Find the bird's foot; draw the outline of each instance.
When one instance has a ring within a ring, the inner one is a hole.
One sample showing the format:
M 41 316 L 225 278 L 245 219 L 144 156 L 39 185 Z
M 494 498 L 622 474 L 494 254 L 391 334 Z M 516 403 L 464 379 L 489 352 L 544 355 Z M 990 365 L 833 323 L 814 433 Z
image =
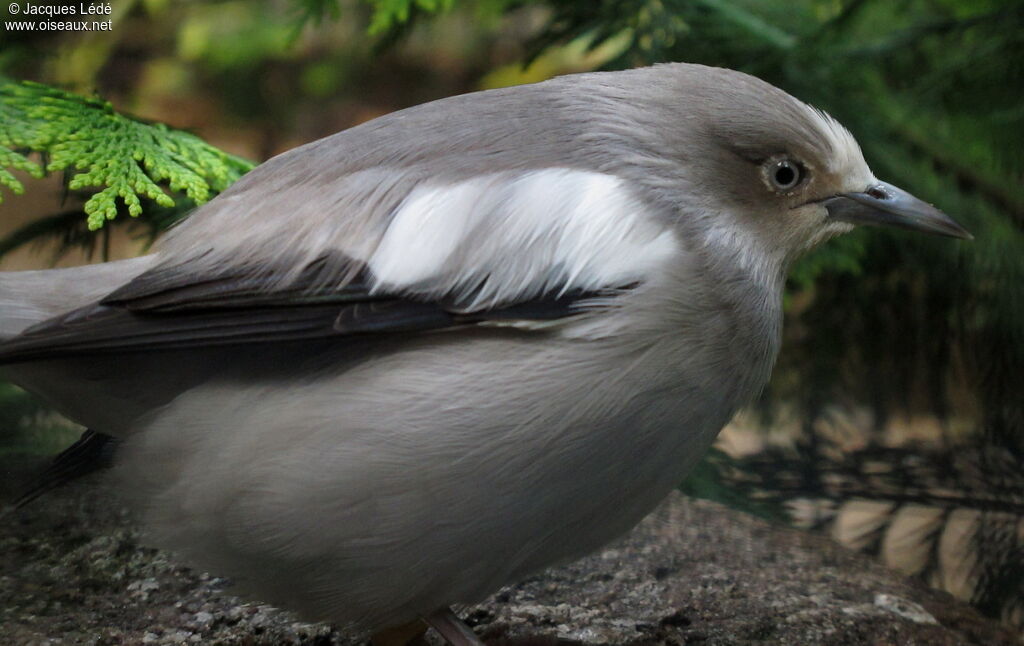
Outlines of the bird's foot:
M 468 625 L 458 618 L 450 608 L 445 608 L 425 617 L 425 621 L 432 627 L 452 646 L 484 646 L 483 642 Z

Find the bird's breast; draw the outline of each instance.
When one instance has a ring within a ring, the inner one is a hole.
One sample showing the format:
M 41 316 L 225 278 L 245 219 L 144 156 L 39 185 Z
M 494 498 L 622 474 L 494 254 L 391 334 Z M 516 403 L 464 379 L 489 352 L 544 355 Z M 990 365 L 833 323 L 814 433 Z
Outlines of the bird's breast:
M 734 345 L 743 344 L 711 308 L 702 321 L 689 321 L 690 332 L 666 329 L 622 338 L 567 338 L 557 334 L 494 330 L 448 334 L 375 348 L 361 360 L 324 357 L 320 373 L 269 383 L 224 380 L 185 392 L 154 414 L 145 428 L 127 443 L 123 473 L 145 498 L 148 518 L 166 544 L 187 552 L 201 567 L 247 580 L 263 598 L 300 608 L 306 616 L 370 624 L 386 616 L 423 614 L 451 602 L 472 601 L 529 572 L 587 552 L 629 529 L 678 483 L 751 390 L 762 367 L 744 366 Z M 390 608 L 361 606 L 371 590 L 375 598 L 390 598 Z M 296 591 L 330 591 L 322 597 Z

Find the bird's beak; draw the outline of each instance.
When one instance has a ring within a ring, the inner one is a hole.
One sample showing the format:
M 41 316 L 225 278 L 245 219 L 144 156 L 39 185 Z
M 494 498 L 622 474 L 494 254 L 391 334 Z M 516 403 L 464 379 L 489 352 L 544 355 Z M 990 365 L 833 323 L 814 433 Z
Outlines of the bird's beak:
M 831 219 L 856 224 L 885 225 L 965 239 L 972 239 L 972 235 L 946 214 L 903 190 L 888 183 L 878 181 L 862 192 L 843 193 L 822 201 Z

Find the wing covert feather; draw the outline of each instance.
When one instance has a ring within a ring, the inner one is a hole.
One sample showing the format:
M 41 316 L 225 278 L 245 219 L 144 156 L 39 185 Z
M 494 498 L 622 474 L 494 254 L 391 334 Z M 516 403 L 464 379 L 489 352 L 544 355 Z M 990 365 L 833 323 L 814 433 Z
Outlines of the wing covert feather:
M 179 262 L 161 262 L 93 304 L 35 326 L 0 345 L 0 364 L 82 354 L 133 352 L 231 344 L 254 344 L 368 334 L 414 333 L 474 324 L 517 325 L 536 331 L 546 328 L 526 323 L 563 319 L 580 313 L 598 297 L 607 297 L 645 282 L 679 251 L 673 232 L 650 215 L 616 176 L 564 168 L 543 170 L 485 175 L 454 184 L 422 184 L 407 193 L 368 252 L 368 240 L 351 240 L 333 247 L 322 247 L 331 237 L 287 238 L 263 247 L 280 251 L 273 262 L 261 263 L 246 255 L 226 261 L 212 251 L 198 257 L 159 252 Z M 329 227 L 331 220 L 319 219 L 321 227 Z M 347 250 L 361 247 L 362 255 Z

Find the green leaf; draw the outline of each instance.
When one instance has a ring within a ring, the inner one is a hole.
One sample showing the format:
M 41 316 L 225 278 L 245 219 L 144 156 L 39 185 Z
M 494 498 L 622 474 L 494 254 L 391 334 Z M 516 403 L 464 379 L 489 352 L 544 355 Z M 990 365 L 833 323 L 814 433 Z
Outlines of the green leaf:
M 370 34 L 379 34 L 387 32 L 394 27 L 407 23 L 415 10 L 421 10 L 428 13 L 436 13 L 449 10 L 453 6 L 454 0 L 367 0 L 374 7 L 368 30 Z
M 0 81 L 0 184 L 18 195 L 25 189 L 8 169 L 21 170 L 40 178 L 45 172 L 69 171 L 68 187 L 73 190 L 96 190 L 84 206 L 90 230 L 97 230 L 124 210 L 134 218 L 142 213 L 142 198 L 147 198 L 164 208 L 177 204 L 172 194 L 177 193 L 197 204 L 202 204 L 224 189 L 253 167 L 252 163 L 214 148 L 192 134 L 156 123 L 149 123 L 117 113 L 109 102 L 80 96 L 37 83 Z M 26 153 L 44 153 L 48 161 L 44 166 L 29 159 Z

